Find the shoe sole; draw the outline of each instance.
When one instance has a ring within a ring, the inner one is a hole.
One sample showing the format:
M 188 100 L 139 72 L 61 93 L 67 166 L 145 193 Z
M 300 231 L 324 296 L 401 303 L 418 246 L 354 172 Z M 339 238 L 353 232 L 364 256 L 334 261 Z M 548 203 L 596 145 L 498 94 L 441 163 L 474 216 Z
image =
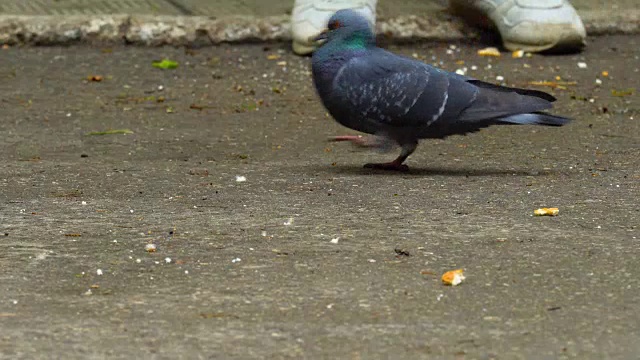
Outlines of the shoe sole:
M 292 49 L 295 54 L 300 55 L 308 55 L 312 53 L 317 47 L 301 43 L 294 41 L 292 45 Z
M 562 34 L 552 41 L 547 43 L 529 43 L 514 41 L 507 39 L 502 39 L 504 47 L 509 50 L 512 51 L 522 50 L 526 52 L 570 52 L 582 50 L 586 45 L 586 41 L 580 34 L 576 32 L 573 24 L 544 24 L 545 31 L 556 34 Z
M 513 51 L 522 50 L 528 52 L 569 52 L 578 51 L 584 48 L 586 44 L 585 38 L 577 32 L 572 24 L 564 23 L 566 24 L 543 24 L 544 31 L 564 34 L 553 41 L 546 43 L 525 43 L 502 38 L 503 46 L 508 50 Z M 450 2 L 450 9 L 451 13 L 463 19 L 468 23 L 482 29 L 494 31 L 501 35 L 499 29 L 487 15 L 478 12 L 478 10 L 469 4 L 465 4 L 461 2 Z

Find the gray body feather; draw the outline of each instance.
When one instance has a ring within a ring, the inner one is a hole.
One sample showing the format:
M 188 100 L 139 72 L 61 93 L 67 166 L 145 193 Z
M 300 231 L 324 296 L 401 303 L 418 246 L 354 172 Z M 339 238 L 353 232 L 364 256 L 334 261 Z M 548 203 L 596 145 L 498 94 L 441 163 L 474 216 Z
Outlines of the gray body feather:
M 517 124 L 564 125 L 569 119 L 538 112 L 551 108 L 554 98 L 549 94 L 537 91 L 502 87 L 441 70 L 424 63 L 396 55 L 379 48 L 372 48 L 343 62 L 333 77 L 316 78 L 316 85 L 324 105 L 338 122 L 352 129 L 371 134 L 385 133 L 392 137 L 441 138 L 451 135 L 469 133 L 497 123 Z

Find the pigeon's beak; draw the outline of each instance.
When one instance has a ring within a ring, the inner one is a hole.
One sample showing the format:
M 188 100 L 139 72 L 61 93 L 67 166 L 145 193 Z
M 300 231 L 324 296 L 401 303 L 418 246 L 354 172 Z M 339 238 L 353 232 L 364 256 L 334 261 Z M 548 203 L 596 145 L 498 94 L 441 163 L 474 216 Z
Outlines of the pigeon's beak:
M 327 28 L 320 33 L 318 35 L 309 37 L 309 42 L 314 43 L 316 43 L 322 41 L 327 40 L 329 31 Z

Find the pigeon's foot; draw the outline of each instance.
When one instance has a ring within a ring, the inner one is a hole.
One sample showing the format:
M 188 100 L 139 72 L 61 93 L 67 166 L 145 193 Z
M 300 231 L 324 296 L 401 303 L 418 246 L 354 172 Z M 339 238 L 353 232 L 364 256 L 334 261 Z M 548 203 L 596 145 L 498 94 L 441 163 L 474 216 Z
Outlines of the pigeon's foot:
M 406 142 L 401 145 L 402 151 L 400 155 L 394 160 L 390 162 L 384 163 L 369 163 L 364 165 L 365 168 L 393 171 L 406 172 L 410 169 L 407 165 L 403 164 L 410 154 L 414 152 L 417 146 L 417 140 L 412 141 Z
M 405 172 L 409 171 L 409 167 L 406 165 L 396 161 L 391 161 L 393 162 L 381 163 L 368 163 L 364 165 L 364 168 L 391 171 Z

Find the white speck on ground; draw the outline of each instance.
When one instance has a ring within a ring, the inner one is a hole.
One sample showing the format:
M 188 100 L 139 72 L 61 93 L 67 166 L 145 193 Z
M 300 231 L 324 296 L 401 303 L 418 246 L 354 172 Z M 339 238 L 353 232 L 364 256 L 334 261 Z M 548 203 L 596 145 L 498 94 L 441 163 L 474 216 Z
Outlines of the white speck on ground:
M 157 248 L 155 244 L 146 244 L 145 247 L 145 251 L 150 252 L 154 252 L 158 249 Z

